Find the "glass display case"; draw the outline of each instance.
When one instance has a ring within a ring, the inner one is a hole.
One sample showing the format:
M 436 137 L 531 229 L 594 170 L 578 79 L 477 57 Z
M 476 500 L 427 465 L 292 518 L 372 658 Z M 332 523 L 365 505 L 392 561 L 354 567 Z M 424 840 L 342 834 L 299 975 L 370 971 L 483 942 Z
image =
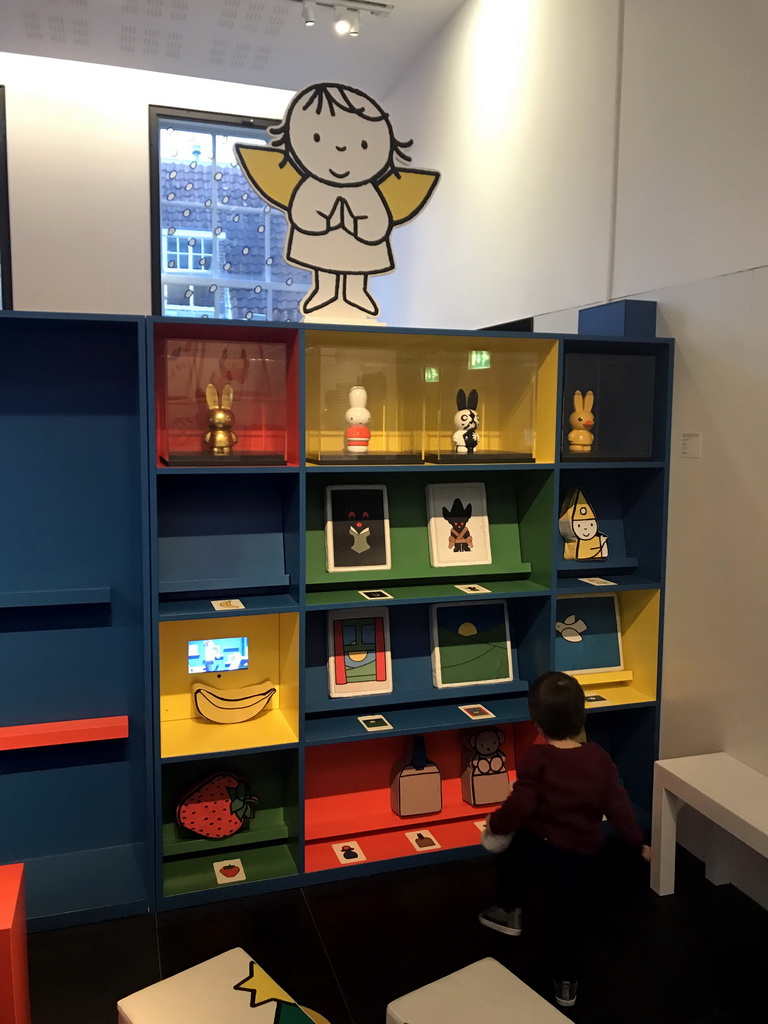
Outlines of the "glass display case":
M 570 461 L 602 461 L 649 460 L 654 457 L 654 420 L 658 418 L 655 411 L 657 401 L 656 354 L 644 354 L 641 350 L 618 353 L 614 351 L 578 351 L 566 352 L 563 363 L 563 392 L 561 458 Z
M 166 324 L 155 336 L 156 407 L 158 464 L 167 466 L 278 465 L 297 463 L 294 390 L 291 386 L 296 344 L 295 333 L 268 329 L 177 324 L 172 334 Z
M 430 463 L 515 463 L 536 461 L 536 429 L 539 367 L 548 347 L 531 341 L 479 335 L 467 337 L 445 335 L 439 338 L 440 346 L 425 353 L 425 460 Z
M 309 330 L 306 335 L 306 408 L 307 462 L 320 465 L 373 464 L 418 464 L 423 462 L 422 434 L 423 430 L 424 359 L 418 336 L 371 332 Z

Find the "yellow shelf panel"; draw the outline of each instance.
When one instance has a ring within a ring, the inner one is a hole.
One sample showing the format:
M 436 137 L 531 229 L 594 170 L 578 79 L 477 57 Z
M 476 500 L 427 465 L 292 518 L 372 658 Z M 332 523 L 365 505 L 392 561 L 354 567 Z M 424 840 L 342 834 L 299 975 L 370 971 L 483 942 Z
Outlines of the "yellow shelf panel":
M 275 708 L 248 722 L 224 725 L 211 723 L 199 718 L 161 722 L 161 758 L 190 756 L 274 746 L 298 742 L 297 724 L 294 716 L 289 717 L 281 710 Z
M 655 698 L 634 687 L 624 684 L 614 684 L 589 687 L 588 695 L 599 695 L 605 698 L 604 702 L 599 702 L 587 704 L 587 709 L 593 709 L 604 708 L 608 705 L 618 707 L 651 702 Z
M 634 673 L 630 670 L 622 670 L 618 671 L 612 671 L 588 673 L 574 673 L 574 675 L 582 687 L 587 688 L 591 691 L 595 688 L 608 684 L 631 683 L 634 678 Z

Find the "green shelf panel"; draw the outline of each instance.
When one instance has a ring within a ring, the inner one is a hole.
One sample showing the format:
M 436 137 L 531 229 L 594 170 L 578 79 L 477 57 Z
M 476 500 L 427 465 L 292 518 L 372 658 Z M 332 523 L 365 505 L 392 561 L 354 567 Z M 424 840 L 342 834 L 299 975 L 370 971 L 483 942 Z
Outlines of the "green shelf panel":
M 553 473 L 517 474 L 484 474 L 482 467 L 463 473 L 466 480 L 485 484 L 493 562 L 488 565 L 437 567 L 431 566 L 427 517 L 426 483 L 417 484 L 412 474 L 404 472 L 383 477 L 371 472 L 365 483 L 386 483 L 390 518 L 391 569 L 387 570 L 363 570 L 341 573 L 327 571 L 325 537 L 325 486 L 349 483 L 351 477 L 343 473 L 313 479 L 307 489 L 307 511 L 306 581 L 308 585 L 324 586 L 359 583 L 359 589 L 387 588 L 387 581 L 465 580 L 470 582 L 488 577 L 531 577 L 541 584 L 550 577 L 551 557 L 549 532 L 552 512 Z M 438 472 L 429 476 L 429 483 L 450 483 L 456 479 Z M 543 513 L 546 517 L 546 531 L 537 518 Z
M 162 829 L 163 857 L 167 858 L 202 852 L 213 854 L 228 849 L 249 845 L 289 839 L 289 828 L 285 822 L 285 807 L 275 807 L 259 810 L 257 805 L 255 815 L 248 828 L 224 839 L 212 840 L 197 838 L 181 829 L 175 822 L 164 823 Z
M 214 889 L 228 889 L 248 883 L 292 876 L 298 874 L 295 856 L 290 846 L 286 844 L 278 844 L 238 849 L 236 855 L 241 860 L 246 877 L 245 881 L 226 885 L 218 885 L 215 881 L 212 863 L 225 859 L 218 853 L 208 855 L 194 855 L 167 861 L 163 865 L 163 896 L 168 897 Z
M 358 589 L 350 590 L 323 590 L 311 591 L 306 594 L 306 604 L 309 609 L 316 610 L 379 604 L 443 602 L 458 601 L 465 602 L 475 598 L 479 600 L 495 597 L 510 598 L 533 595 L 546 595 L 550 593 L 548 588 L 529 580 L 483 580 L 479 583 L 488 590 L 491 594 L 480 593 L 476 595 L 468 594 L 456 588 L 453 584 L 445 583 L 402 585 L 391 586 L 383 583 L 381 588 L 392 594 L 392 599 L 369 600 L 361 596 Z M 379 589 L 379 587 L 361 585 L 359 589 Z

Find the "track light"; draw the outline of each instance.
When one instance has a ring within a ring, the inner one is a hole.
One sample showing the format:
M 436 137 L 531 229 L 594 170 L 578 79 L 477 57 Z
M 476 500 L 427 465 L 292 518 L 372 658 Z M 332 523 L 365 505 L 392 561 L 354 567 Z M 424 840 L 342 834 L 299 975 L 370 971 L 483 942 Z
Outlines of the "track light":
M 334 10 L 334 27 L 337 34 L 341 36 L 349 35 L 352 27 L 350 17 L 350 12 L 342 5 L 335 5 Z
M 349 35 L 356 38 L 359 34 L 359 13 L 355 8 L 348 11 L 350 23 L 350 28 Z
M 315 4 L 314 0 L 303 0 L 302 8 L 305 26 L 310 27 L 315 25 Z

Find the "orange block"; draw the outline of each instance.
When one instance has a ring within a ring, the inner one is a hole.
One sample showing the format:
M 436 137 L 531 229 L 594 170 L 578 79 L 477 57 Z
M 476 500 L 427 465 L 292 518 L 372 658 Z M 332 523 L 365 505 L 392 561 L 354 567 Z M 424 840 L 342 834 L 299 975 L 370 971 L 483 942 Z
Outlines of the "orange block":
M 31 1024 L 27 956 L 26 919 L 23 878 L 24 864 L 0 865 L 0 1024 Z

